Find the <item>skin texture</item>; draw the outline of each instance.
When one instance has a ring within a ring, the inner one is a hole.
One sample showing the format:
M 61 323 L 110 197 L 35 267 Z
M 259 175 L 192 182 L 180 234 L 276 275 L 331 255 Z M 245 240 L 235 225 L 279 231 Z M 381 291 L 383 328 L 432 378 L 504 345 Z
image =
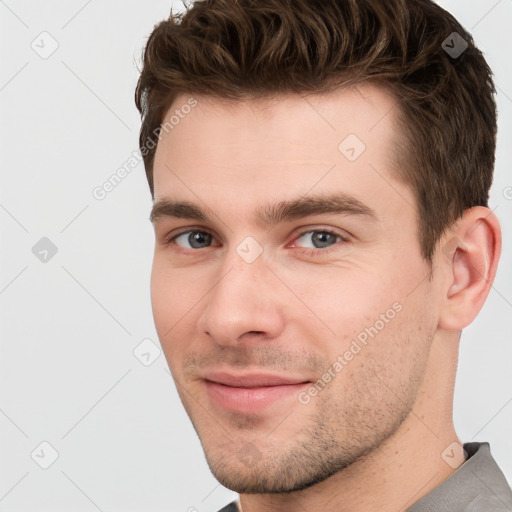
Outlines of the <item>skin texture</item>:
M 223 485 L 240 493 L 242 511 L 287 510 L 362 511 L 375 507 L 382 511 L 404 511 L 455 471 L 442 457 L 443 450 L 458 440 L 452 421 L 452 402 L 460 332 L 480 311 L 494 277 L 501 246 L 499 222 L 488 208 L 473 207 L 442 237 L 431 268 L 420 253 L 414 193 L 393 172 L 395 98 L 375 85 L 363 84 L 359 88 L 303 97 L 291 94 L 264 101 L 227 102 L 195 95 L 198 104 L 158 143 L 154 169 L 155 199 L 188 200 L 215 213 L 212 222 L 164 217 L 155 219 L 155 249 L 151 283 L 151 294 L 155 325 L 181 400 L 201 441 L 211 471 Z M 201 377 L 209 370 L 224 370 L 234 373 L 260 371 L 317 381 L 331 368 L 332 380 L 305 404 L 294 394 L 252 415 L 226 411 L 211 401 Z M 376 212 L 376 221 L 360 215 L 321 214 L 263 227 L 253 221 L 253 213 L 264 204 L 341 191 L 361 200 Z M 356 336 L 383 318 L 389 320 L 339 372 L 332 369 L 339 355 L 347 352 Z M 349 161 L 338 148 L 348 134 L 355 134 L 367 147 L 355 161 Z M 250 264 L 235 250 L 250 235 L 264 251 Z M 187 230 L 212 235 L 192 247 Z M 182 94 L 170 108 L 169 115 L 190 97 Z M 345 238 L 319 236 L 326 228 Z M 184 233 L 174 244 L 165 245 L 166 238 Z M 454 444 L 459 465 L 465 459 Z

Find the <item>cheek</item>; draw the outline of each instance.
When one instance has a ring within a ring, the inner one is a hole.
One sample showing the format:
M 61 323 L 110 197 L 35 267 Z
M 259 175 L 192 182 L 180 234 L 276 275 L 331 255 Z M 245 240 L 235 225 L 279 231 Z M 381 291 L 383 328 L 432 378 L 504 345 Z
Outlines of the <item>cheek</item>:
M 192 277 L 198 273 L 187 269 L 173 268 L 166 260 L 165 256 L 161 254 L 155 254 L 153 261 L 151 276 L 151 300 L 157 328 L 169 328 L 190 312 L 201 294 L 199 287 L 200 280 Z
M 168 322 L 168 314 L 173 311 L 172 296 L 172 284 L 169 279 L 162 270 L 161 267 L 155 259 L 153 263 L 150 285 L 150 289 L 151 301 L 155 326 L 162 342 L 163 342 L 162 336 L 164 331 L 164 327 Z
M 296 310 L 292 307 L 289 313 L 306 331 L 310 331 L 309 339 L 317 345 L 316 349 L 334 361 L 338 355 L 350 349 L 353 341 L 358 340 L 361 347 L 373 346 L 371 351 L 386 359 L 393 353 L 401 360 L 403 352 L 410 352 L 409 341 L 411 337 L 426 336 L 431 326 L 435 326 L 432 320 L 433 315 L 429 306 L 428 285 L 424 278 L 422 265 L 417 261 L 406 262 L 407 266 L 398 265 L 389 255 L 370 265 L 353 262 L 347 266 L 309 268 L 308 272 L 290 271 L 284 280 L 308 308 L 294 301 Z M 426 326 L 425 332 L 421 332 L 422 326 Z M 357 344 L 353 350 L 357 352 Z
M 160 341 L 165 352 L 176 351 L 180 348 L 177 341 L 184 338 L 183 334 L 183 330 L 186 324 L 184 320 L 189 318 L 195 301 L 186 294 L 190 292 L 191 287 L 187 286 L 183 276 L 183 272 L 177 271 L 172 271 L 164 264 L 155 258 L 152 269 L 150 285 L 150 291 L 153 316 L 155 325 Z
M 292 300 L 295 310 L 294 318 L 299 320 L 306 314 L 309 322 L 311 313 L 316 317 L 315 326 L 310 324 L 311 328 L 321 326 L 328 328 L 332 336 L 338 339 L 355 335 L 363 328 L 371 325 L 378 320 L 380 314 L 385 314 L 400 296 L 400 292 L 392 285 L 392 276 L 369 266 L 343 264 L 329 267 L 316 267 L 312 266 L 306 270 L 295 269 L 293 273 L 282 274 L 288 286 L 301 301 Z
M 369 377 L 369 382 L 377 394 L 404 396 L 413 391 L 419 386 L 429 354 L 430 348 L 437 324 L 435 314 L 430 306 L 428 286 L 422 285 L 411 294 L 409 288 L 396 290 L 388 294 L 383 294 L 379 300 L 374 303 L 371 313 L 364 316 L 363 322 L 357 326 L 357 331 L 347 343 L 351 346 L 355 341 L 361 348 L 360 352 L 352 359 L 360 361 L 350 368 L 357 372 L 356 367 L 363 368 L 363 374 Z

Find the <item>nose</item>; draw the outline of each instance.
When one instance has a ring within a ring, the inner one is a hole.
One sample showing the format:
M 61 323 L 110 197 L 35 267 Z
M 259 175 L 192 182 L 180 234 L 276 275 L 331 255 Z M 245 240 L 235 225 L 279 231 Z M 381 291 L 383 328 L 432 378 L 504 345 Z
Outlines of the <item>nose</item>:
M 285 298 L 282 290 L 279 286 L 279 281 L 266 264 L 265 258 L 261 254 L 252 264 L 245 261 L 233 250 L 230 255 L 223 261 L 222 271 L 216 279 L 203 301 L 204 309 L 198 321 L 198 328 L 202 333 L 207 335 L 216 343 L 221 346 L 234 346 L 250 339 L 270 339 L 278 337 L 284 328 L 284 310 Z

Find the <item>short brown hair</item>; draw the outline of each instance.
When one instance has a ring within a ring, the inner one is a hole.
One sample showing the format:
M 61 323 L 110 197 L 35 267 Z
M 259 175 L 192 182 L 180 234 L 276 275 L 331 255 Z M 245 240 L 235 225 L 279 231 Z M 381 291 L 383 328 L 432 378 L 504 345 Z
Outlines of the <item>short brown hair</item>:
M 312 93 L 329 91 L 342 86 L 349 87 L 372 79 L 391 91 L 399 104 L 396 120 L 399 127 L 395 155 L 398 177 L 412 188 L 416 197 L 420 246 L 425 259 L 431 262 L 437 242 L 446 229 L 462 215 L 464 210 L 478 205 L 487 207 L 494 167 L 497 125 L 496 92 L 491 71 L 481 51 L 476 48 L 472 37 L 452 15 L 430 0 L 198 0 L 185 12 L 173 13 L 154 28 L 145 47 L 142 70 L 135 93 L 135 101 L 143 119 L 139 141 L 151 194 L 154 199 L 153 166 L 156 144 L 149 149 L 147 142 L 157 133 L 166 113 L 179 93 L 201 94 L 228 100 L 263 98 L 282 93 Z M 467 46 L 460 56 L 449 52 L 450 48 L 463 49 Z

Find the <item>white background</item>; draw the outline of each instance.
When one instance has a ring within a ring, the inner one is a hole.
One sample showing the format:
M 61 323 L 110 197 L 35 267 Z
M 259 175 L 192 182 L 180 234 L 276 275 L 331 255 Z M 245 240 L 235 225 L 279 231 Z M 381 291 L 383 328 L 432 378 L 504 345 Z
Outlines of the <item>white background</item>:
M 0 328 L 0 511 L 187 511 L 214 512 L 237 495 L 219 485 L 208 470 L 201 446 L 177 396 L 162 353 L 150 366 L 144 366 L 132 352 L 146 337 L 158 344 L 151 311 L 149 284 L 154 236 L 148 217 L 152 201 L 141 163 L 105 199 L 99 201 L 91 194 L 137 151 L 140 120 L 133 101 L 141 50 L 154 25 L 169 14 L 169 0 L 140 2 L 115 0 L 31 1 L 0 0 L 1 67 L 0 72 L 0 222 L 2 237 L 0 288 L 1 323 Z M 490 202 L 503 226 L 504 246 L 498 275 L 488 300 L 477 320 L 463 333 L 455 397 L 454 424 L 462 441 L 490 441 L 491 451 L 508 479 L 512 483 L 512 339 L 509 321 L 512 315 L 512 203 L 503 192 L 512 185 L 512 72 L 510 64 L 512 0 L 444 0 L 439 3 L 455 15 L 473 35 L 495 73 L 500 117 L 496 175 Z M 42 237 L 48 237 L 59 251 L 44 264 L 31 251 Z M 50 462 L 51 449 L 38 446 L 46 440 L 60 455 L 48 469 L 42 469 L 34 460 Z M 43 60 L 30 44 L 50 50 L 53 39 L 58 43 L 57 51 Z

